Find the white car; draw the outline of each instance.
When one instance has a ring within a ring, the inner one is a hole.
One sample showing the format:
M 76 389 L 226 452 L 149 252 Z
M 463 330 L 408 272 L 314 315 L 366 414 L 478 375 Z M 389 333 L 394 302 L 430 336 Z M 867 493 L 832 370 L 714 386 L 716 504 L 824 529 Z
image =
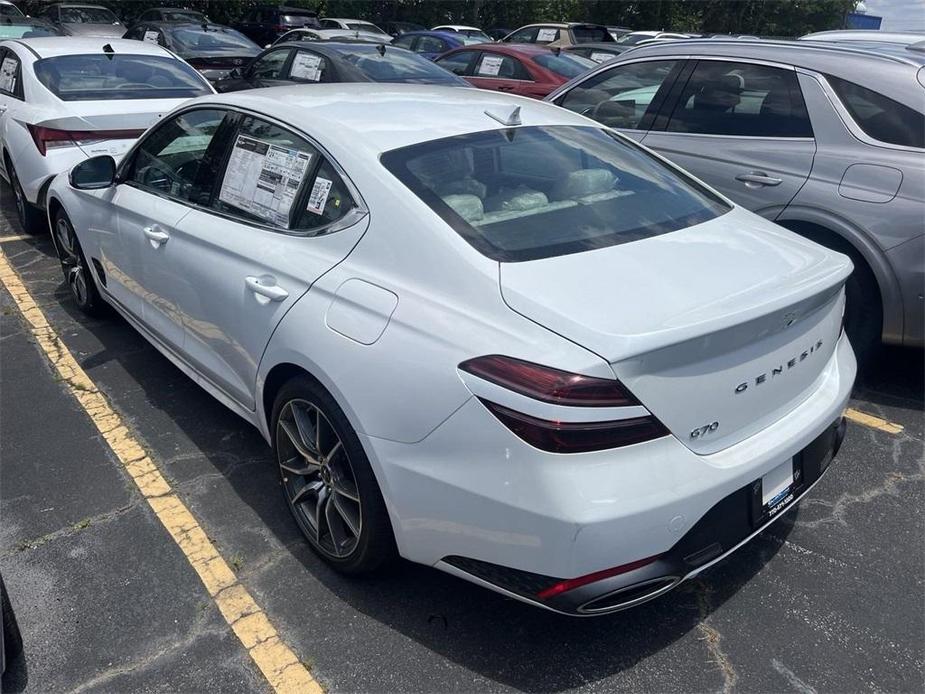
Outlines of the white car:
M 478 28 L 464 25 L 440 25 L 432 28 L 431 31 L 444 31 L 458 33 L 469 38 L 474 38 L 486 43 L 494 41 L 485 32 Z
M 13 188 L 19 220 L 27 231 L 34 232 L 44 228 L 44 215 L 36 208 L 44 208 L 47 188 L 54 176 L 84 159 L 101 154 L 121 157 L 140 134 L 161 116 L 189 98 L 215 92 L 207 81 L 185 62 L 155 44 L 138 41 L 49 37 L 0 41 L 0 174 Z
M 367 21 L 354 19 L 336 18 L 323 18 L 319 20 L 322 29 L 355 31 L 367 34 L 377 34 L 387 37 L 384 41 L 391 41 L 391 36 L 386 32 L 376 25 Z
M 287 503 L 314 549 L 341 572 L 371 571 L 397 553 L 521 600 L 567 614 L 592 615 L 625 608 L 661 594 L 733 551 L 788 509 L 819 480 L 839 446 L 857 363 L 841 325 L 850 259 L 787 231 L 731 203 L 634 142 L 563 108 L 506 94 L 415 85 L 318 85 L 208 96 L 187 103 L 146 133 L 117 168 L 109 156 L 91 159 L 55 179 L 48 194 L 53 235 L 74 301 L 87 312 L 109 302 L 176 365 L 262 433 L 275 452 Z
M 389 43 L 393 40 L 391 36 L 386 37 L 382 34 L 355 30 L 298 28 L 285 33 L 276 40 L 273 45 L 284 43 L 307 41 L 339 41 L 344 39 L 374 43 Z

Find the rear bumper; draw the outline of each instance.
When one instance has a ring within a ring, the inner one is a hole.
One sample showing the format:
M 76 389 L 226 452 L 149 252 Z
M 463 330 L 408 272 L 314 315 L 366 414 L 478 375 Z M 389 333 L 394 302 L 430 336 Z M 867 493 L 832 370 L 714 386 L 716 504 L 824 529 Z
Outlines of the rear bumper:
M 566 455 L 538 451 L 517 438 L 475 399 L 468 401 L 423 440 L 411 445 L 360 435 L 387 502 L 399 550 L 405 558 L 440 568 L 523 600 L 557 581 L 557 577 L 581 577 L 646 558 L 659 557 L 631 576 L 634 582 L 668 575 L 677 580 L 657 587 L 663 592 L 703 566 L 690 565 L 689 557 L 717 542 L 720 546 L 694 558 L 706 565 L 726 553 L 760 524 L 726 538 L 722 533 L 692 550 L 692 544 L 705 527 L 711 536 L 715 524 L 704 518 L 787 460 L 806 460 L 842 416 L 856 375 L 856 363 L 849 343 L 843 336 L 823 371 L 815 392 L 778 421 L 745 440 L 710 455 L 698 455 L 672 436 L 612 450 Z M 538 575 L 543 586 L 531 581 L 524 590 L 515 590 L 478 569 L 447 560 L 452 556 L 514 573 L 521 579 Z M 574 614 L 587 602 L 574 594 L 560 607 L 547 606 Z M 804 465 L 802 488 L 793 490 L 796 497 L 804 493 L 819 475 Z M 620 582 L 597 587 L 611 592 L 627 586 Z
M 438 564 L 439 568 L 478 582 L 522 600 L 565 614 L 581 616 L 596 616 L 634 607 L 664 594 L 731 554 L 781 517 L 801 500 L 828 469 L 844 439 L 847 420 L 841 417 L 794 457 L 794 469 L 799 471 L 799 480 L 790 492 L 791 499 L 775 510 L 773 517 L 761 512 L 761 480 L 744 486 L 725 497 L 714 506 L 669 550 L 636 569 L 591 582 L 548 598 L 543 598 L 543 592 L 566 579 L 530 573 L 456 556 L 446 557 Z

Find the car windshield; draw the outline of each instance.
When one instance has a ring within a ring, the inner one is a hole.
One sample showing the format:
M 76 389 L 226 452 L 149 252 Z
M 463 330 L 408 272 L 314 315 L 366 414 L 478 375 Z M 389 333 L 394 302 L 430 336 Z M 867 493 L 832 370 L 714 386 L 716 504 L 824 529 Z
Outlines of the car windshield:
M 352 23 L 348 23 L 347 25 L 350 30 L 358 31 L 362 31 L 374 33 L 384 33 L 380 28 L 373 24 L 364 22 L 354 22 Z
M 235 30 L 221 27 L 209 28 L 205 31 L 200 27 L 191 26 L 166 30 L 180 49 L 195 51 L 237 51 L 244 49 L 255 51 L 260 49 L 249 39 Z
M 165 11 L 162 13 L 166 21 L 187 22 L 204 22 L 208 20 L 203 14 L 193 11 L 178 10 L 176 11 Z
M 541 66 L 561 76 L 569 79 L 584 73 L 592 67 L 598 65 L 595 61 L 576 55 L 557 54 L 550 53 L 535 56 L 533 61 Z
M 119 23 L 116 17 L 110 10 L 100 7 L 66 7 L 60 7 L 60 22 L 65 23 L 111 24 Z
M 432 141 L 387 152 L 381 158 L 381 163 L 481 253 L 495 260 L 513 262 L 550 257 L 632 242 L 671 232 L 715 218 L 730 209 L 724 202 L 684 175 L 667 166 L 641 148 L 604 129 L 584 126 L 534 126 L 479 132 Z
M 643 41 L 650 40 L 655 37 L 650 35 L 640 34 L 627 34 L 617 39 L 617 43 L 628 45 L 635 45 Z
M 342 58 L 356 67 L 373 81 L 382 82 L 417 83 L 468 86 L 465 81 L 430 61 L 409 51 L 392 47 L 386 48 L 372 44 L 355 44 L 338 51 Z
M 27 19 L 22 23 L 0 23 L 0 39 L 12 39 L 51 36 L 57 36 L 61 32 L 50 26 L 46 25 L 29 23 Z
M 572 28 L 572 32 L 574 39 L 577 43 L 602 42 L 612 41 L 612 37 L 606 28 L 602 26 L 577 26 Z
M 35 74 L 42 84 L 63 101 L 115 100 L 178 98 L 189 98 L 212 93 L 204 79 L 189 65 L 175 58 L 147 55 L 92 54 L 61 56 L 43 59 L 34 63 Z
M 9 18 L 23 18 L 24 14 L 14 5 L 6 4 L 2 4 L 0 7 L 0 17 Z
M 483 43 L 492 43 L 491 39 L 487 38 L 482 38 L 471 36 L 466 36 L 464 35 L 459 37 L 462 41 L 463 45 L 475 45 Z
M 491 42 L 490 36 L 479 30 L 465 29 L 458 32 L 468 38 L 476 39 L 481 42 Z

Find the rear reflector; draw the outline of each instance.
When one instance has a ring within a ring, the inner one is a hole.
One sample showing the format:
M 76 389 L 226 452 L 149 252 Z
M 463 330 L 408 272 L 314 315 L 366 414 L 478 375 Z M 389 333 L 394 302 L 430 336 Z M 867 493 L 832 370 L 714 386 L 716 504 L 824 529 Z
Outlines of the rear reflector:
M 633 571 L 656 561 L 662 555 L 656 555 L 619 566 L 571 579 L 560 581 L 537 593 L 538 598 L 546 600 L 566 592 L 589 584 Z
M 28 128 L 39 152 L 42 156 L 46 155 L 48 149 L 65 146 L 85 145 L 107 140 L 126 139 L 137 139 L 145 130 L 104 130 L 88 131 L 64 130 L 29 124 Z
M 575 423 L 544 420 L 516 411 L 486 400 L 480 399 L 493 415 L 516 435 L 534 447 L 548 452 L 561 453 L 575 453 L 611 449 L 634 444 L 666 436 L 669 432 L 661 422 L 652 415 L 612 421 Z
M 640 405 L 639 401 L 617 380 L 592 377 L 568 372 L 505 356 L 490 355 L 467 360 L 459 365 L 462 370 L 530 398 L 557 405 L 583 407 L 618 407 Z

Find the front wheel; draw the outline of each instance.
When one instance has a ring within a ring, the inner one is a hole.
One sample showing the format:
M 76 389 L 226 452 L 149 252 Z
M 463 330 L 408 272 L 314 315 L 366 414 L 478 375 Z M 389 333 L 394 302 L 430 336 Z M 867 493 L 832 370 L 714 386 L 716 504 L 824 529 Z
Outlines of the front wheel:
M 68 217 L 64 211 L 59 209 L 54 216 L 54 240 L 62 270 L 70 295 L 81 311 L 90 316 L 99 316 L 103 311 L 104 303 L 99 293 L 76 234 Z
M 278 392 L 273 411 L 273 446 L 287 503 L 300 528 L 316 552 L 337 570 L 347 574 L 370 573 L 384 565 L 397 554 L 389 518 L 382 495 L 367 457 L 355 432 L 332 397 L 313 379 L 303 375 L 290 381 Z

